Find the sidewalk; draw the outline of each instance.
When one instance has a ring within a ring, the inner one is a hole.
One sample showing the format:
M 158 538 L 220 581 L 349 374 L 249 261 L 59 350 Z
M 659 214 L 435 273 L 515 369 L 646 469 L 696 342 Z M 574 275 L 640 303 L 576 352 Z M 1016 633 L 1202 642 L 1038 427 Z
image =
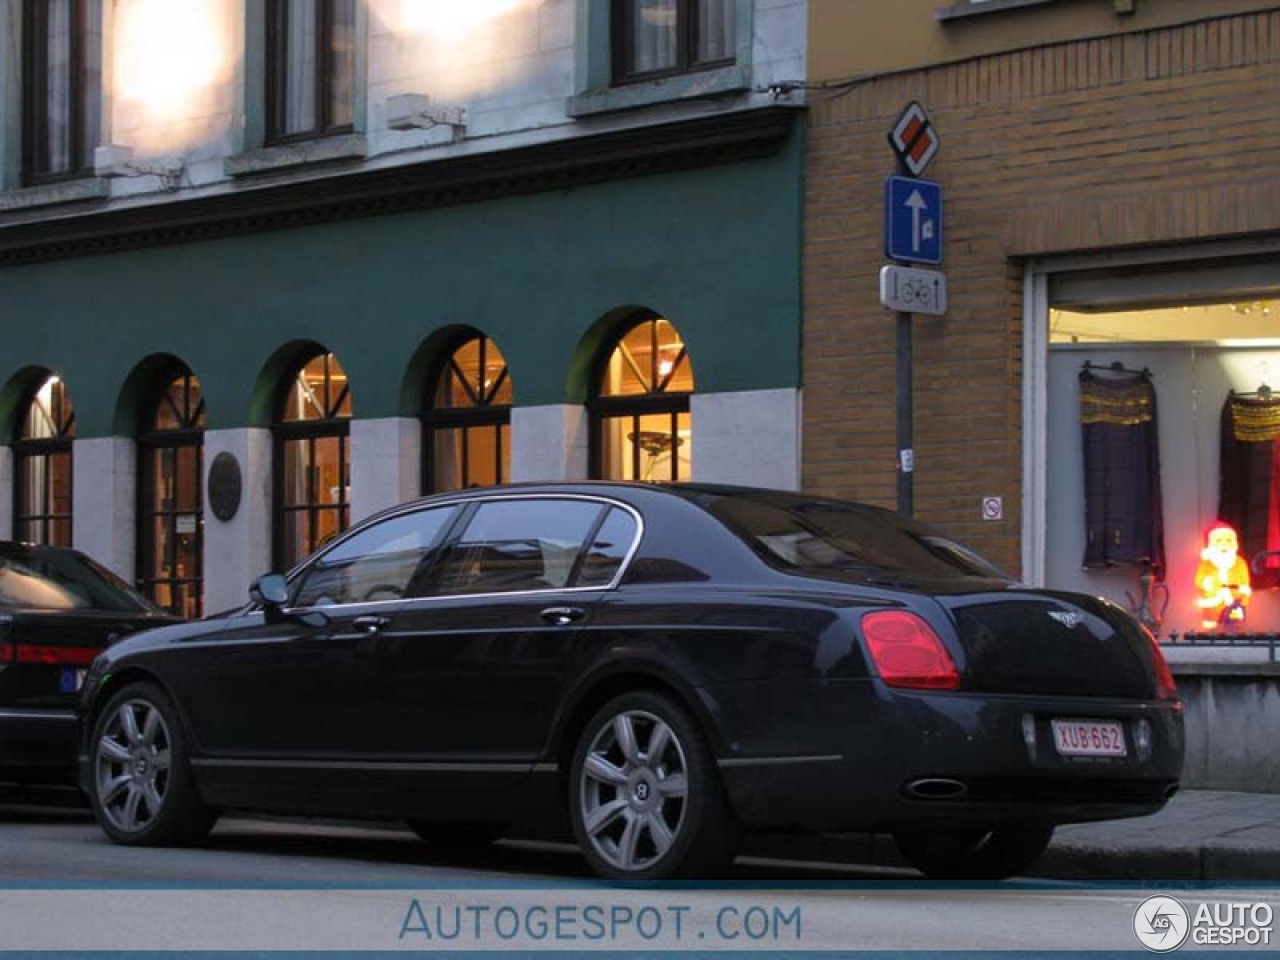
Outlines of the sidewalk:
M 1204 790 L 1181 791 L 1158 813 L 1149 817 L 1060 826 L 1046 854 L 1027 872 L 1030 876 L 1069 880 L 1215 883 L 1274 882 L 1280 887 L 1280 795 Z M 827 837 L 776 842 L 766 837 L 750 844 L 744 854 L 821 862 L 905 866 L 888 836 Z

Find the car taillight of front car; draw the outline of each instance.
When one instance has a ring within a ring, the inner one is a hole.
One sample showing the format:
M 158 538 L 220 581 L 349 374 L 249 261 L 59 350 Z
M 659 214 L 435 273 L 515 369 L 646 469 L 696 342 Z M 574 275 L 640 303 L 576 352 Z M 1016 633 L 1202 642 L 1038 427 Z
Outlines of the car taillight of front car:
M 955 664 L 940 637 L 924 619 L 913 613 L 903 610 L 882 610 L 863 614 L 861 627 L 869 654 L 882 681 L 891 687 L 928 690 L 953 690 L 959 688 L 959 675 Z

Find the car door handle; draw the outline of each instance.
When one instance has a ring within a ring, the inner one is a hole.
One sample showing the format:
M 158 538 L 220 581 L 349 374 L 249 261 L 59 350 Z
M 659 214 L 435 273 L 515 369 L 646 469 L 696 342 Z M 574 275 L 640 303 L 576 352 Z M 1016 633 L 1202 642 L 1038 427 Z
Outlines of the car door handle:
M 388 617 L 379 615 L 366 615 L 355 618 L 351 623 L 352 629 L 359 634 L 370 635 L 375 634 L 390 622 Z
M 542 619 L 556 626 L 565 626 L 581 619 L 587 614 L 583 608 L 572 606 L 553 606 L 542 610 L 540 614 Z

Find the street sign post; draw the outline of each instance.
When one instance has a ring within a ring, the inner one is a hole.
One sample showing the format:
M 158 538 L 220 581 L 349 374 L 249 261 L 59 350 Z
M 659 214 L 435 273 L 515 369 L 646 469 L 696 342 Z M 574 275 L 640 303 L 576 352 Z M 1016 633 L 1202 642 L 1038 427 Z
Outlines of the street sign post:
M 884 234 L 885 254 L 891 259 L 939 265 L 942 259 L 942 187 L 936 182 L 898 176 L 891 176 L 885 179 L 884 200 Z
M 880 268 L 880 298 L 882 305 L 891 310 L 907 313 L 921 313 L 933 315 L 944 315 L 947 308 L 947 290 L 945 274 L 940 271 L 890 265 Z

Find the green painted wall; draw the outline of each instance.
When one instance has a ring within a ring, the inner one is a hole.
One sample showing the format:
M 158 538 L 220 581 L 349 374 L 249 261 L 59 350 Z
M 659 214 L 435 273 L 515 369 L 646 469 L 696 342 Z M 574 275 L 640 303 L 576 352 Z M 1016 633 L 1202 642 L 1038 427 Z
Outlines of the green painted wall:
M 672 319 L 687 341 L 700 393 L 799 386 L 800 289 L 803 133 L 799 128 L 781 153 L 762 160 L 439 210 L 0 270 L 0 316 L 6 349 L 0 360 L 0 385 L 34 364 L 61 373 L 76 404 L 79 437 L 111 435 L 125 380 L 148 356 L 165 352 L 183 359 L 204 384 L 210 429 L 264 424 L 252 401 L 270 357 L 291 340 L 317 341 L 335 352 L 351 378 L 356 418 L 412 414 L 400 401 L 410 359 L 433 331 L 450 324 L 472 325 L 493 337 L 508 358 L 518 406 L 581 401 L 583 338 L 600 318 L 622 306 L 646 306 Z

